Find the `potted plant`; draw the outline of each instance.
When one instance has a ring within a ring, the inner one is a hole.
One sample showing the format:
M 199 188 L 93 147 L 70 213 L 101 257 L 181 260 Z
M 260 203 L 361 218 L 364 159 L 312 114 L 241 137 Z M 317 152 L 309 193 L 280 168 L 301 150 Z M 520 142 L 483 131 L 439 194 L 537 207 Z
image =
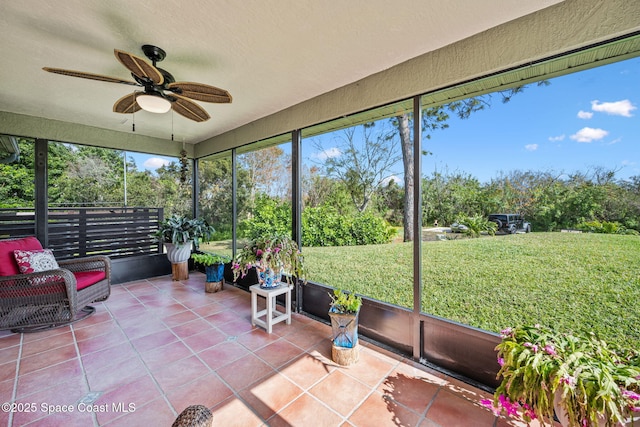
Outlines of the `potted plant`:
M 251 268 L 255 268 L 258 274 L 258 280 L 262 288 L 270 288 L 279 286 L 283 275 L 290 286 L 293 282 L 292 277 L 303 280 L 307 277 L 304 265 L 304 258 L 296 242 L 286 235 L 274 234 L 255 239 L 245 245 L 237 255 L 232 266 L 235 280 L 246 275 Z
M 635 350 L 620 349 L 609 345 L 592 334 L 585 336 L 557 332 L 539 325 L 504 329 L 502 333 L 502 342 L 495 348 L 498 352 L 498 362 L 501 366 L 498 377 L 502 377 L 501 383 L 495 392 L 493 400 L 483 402 L 486 406 L 491 406 L 497 414 L 504 410 L 510 415 L 523 418 L 527 422 L 537 418 L 544 426 L 545 420 L 553 420 L 554 412 L 563 426 L 625 426 L 633 424 L 633 415 L 640 411 L 640 353 Z M 640 425 L 640 420 L 636 419 L 636 425 Z
M 360 309 L 362 305 L 362 298 L 356 294 L 338 289 L 334 289 L 333 293 L 329 293 L 331 300 L 330 308 L 328 313 L 331 320 L 332 330 L 332 357 L 335 362 L 341 365 L 349 365 L 358 361 L 358 357 L 357 345 L 358 341 L 358 317 Z
M 206 280 L 205 291 L 208 292 L 216 292 L 222 289 L 224 274 L 224 264 L 230 261 L 230 258 L 225 256 L 208 253 L 195 253 L 190 256 L 195 261 L 194 262 L 205 267 Z
M 172 264 L 173 280 L 183 280 L 188 278 L 188 267 L 187 263 L 190 256 L 193 244 L 197 247 L 200 241 L 205 242 L 211 239 L 216 230 L 204 220 L 200 218 L 192 219 L 175 214 L 160 223 L 158 229 L 153 235 L 156 241 L 163 243 L 167 250 L 167 258 Z

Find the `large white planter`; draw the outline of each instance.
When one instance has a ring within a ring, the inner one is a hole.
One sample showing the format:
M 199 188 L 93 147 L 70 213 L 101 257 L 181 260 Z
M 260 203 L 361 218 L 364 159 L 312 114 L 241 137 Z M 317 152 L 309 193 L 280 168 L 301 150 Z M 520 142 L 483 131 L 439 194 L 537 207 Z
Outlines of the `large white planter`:
M 169 261 L 173 264 L 188 261 L 191 254 L 192 242 L 190 241 L 185 244 L 180 244 L 164 243 L 167 253 L 167 257 Z

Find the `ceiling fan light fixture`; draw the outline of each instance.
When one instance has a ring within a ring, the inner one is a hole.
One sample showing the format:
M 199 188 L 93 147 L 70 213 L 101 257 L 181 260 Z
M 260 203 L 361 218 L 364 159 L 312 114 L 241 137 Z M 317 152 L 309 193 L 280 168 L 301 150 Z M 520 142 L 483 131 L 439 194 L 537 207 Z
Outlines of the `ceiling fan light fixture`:
M 143 110 L 154 113 L 164 113 L 168 112 L 171 108 L 171 102 L 164 98 L 160 96 L 147 94 L 142 94 L 137 97 L 136 100 L 139 105 Z

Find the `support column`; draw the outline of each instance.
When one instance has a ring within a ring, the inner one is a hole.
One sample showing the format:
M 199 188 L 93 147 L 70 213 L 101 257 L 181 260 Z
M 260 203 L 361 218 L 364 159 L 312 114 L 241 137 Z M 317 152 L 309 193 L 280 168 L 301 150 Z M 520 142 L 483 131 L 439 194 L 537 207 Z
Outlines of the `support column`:
M 48 141 L 44 139 L 36 139 L 35 142 L 35 231 L 36 236 L 44 247 L 48 247 L 49 242 L 48 239 Z

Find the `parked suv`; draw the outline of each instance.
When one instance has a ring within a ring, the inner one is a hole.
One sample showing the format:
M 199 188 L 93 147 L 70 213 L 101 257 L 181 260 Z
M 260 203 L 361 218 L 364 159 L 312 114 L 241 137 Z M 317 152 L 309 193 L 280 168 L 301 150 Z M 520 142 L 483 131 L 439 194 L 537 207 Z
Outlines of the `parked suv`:
M 519 231 L 523 231 L 527 233 L 531 232 L 531 224 L 523 219 L 521 215 L 511 213 L 505 214 L 499 213 L 501 214 L 490 214 L 488 218 L 489 221 L 496 223 L 498 231 L 513 234 Z

